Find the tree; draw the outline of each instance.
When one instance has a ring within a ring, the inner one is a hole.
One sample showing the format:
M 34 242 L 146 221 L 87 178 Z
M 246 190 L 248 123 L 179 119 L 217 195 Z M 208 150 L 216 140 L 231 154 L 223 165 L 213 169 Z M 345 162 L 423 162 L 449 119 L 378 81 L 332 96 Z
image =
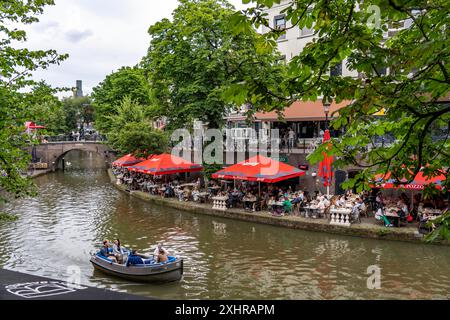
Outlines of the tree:
M 98 130 L 103 133 L 109 132 L 112 127 L 109 117 L 117 113 L 117 108 L 124 98 L 128 96 L 139 104 L 146 106 L 150 106 L 150 87 L 142 69 L 135 67 L 122 67 L 121 69 L 109 75 L 97 86 L 93 90 L 92 96 L 96 119 L 95 121 L 95 125 Z
M 131 153 L 138 157 L 143 157 L 145 158 L 152 154 L 159 154 L 167 152 L 168 138 L 164 132 L 153 129 L 148 123 L 142 122 L 130 122 L 123 127 L 118 134 L 116 145 L 117 146 L 117 150 L 124 154 Z
M 268 103 L 267 109 L 281 110 L 295 100 L 315 100 L 320 96 L 338 102 L 345 100 L 352 101 L 349 105 L 339 111 L 339 117 L 331 123 L 335 129 L 346 128 L 346 134 L 334 140 L 332 152 L 338 159 L 335 164 L 340 167 L 350 164 L 363 169 L 356 179 L 347 183 L 347 187 L 358 186 L 360 190 L 368 185 L 373 174 L 391 171 L 394 177 L 401 178 L 406 177 L 409 183 L 423 166 L 427 175 L 435 175 L 450 166 L 450 144 L 448 139 L 450 115 L 450 107 L 448 103 L 449 79 L 449 41 L 448 30 L 450 5 L 448 1 L 412 1 L 382 0 L 360 1 L 341 0 L 321 1 L 302 0 L 289 3 L 284 11 L 286 18 L 293 26 L 314 28 L 315 36 L 299 55 L 289 62 L 287 75 L 276 88 L 266 88 L 264 97 Z M 235 29 L 245 33 L 251 28 L 251 23 L 268 25 L 262 8 L 281 2 L 274 0 L 252 0 L 257 6 L 235 16 L 236 25 Z M 330 76 L 329 72 L 332 67 L 341 62 L 345 63 L 348 69 L 357 73 L 360 77 Z M 411 25 L 386 38 L 388 27 L 406 20 L 410 21 Z M 376 142 L 387 135 L 394 137 L 395 143 L 380 145 Z M 313 162 L 321 160 L 323 148 L 319 148 L 309 159 Z M 265 37 L 274 40 L 287 30 L 274 30 Z M 260 92 L 247 92 L 247 99 L 260 99 Z M 252 86 L 252 82 L 241 85 L 243 92 Z M 380 72 L 383 67 L 391 71 L 387 74 Z M 450 180 L 447 170 L 447 185 Z
M 137 156 L 147 157 L 148 155 L 162 153 L 167 151 L 168 141 L 168 137 L 164 132 L 153 129 L 151 119 L 146 114 L 146 107 L 132 100 L 130 96 L 125 96 L 116 109 L 116 113 L 107 117 L 111 127 L 110 131 L 106 132 L 108 143 L 113 149 L 125 154 L 131 153 Z
M 32 116 L 31 120 L 37 123 L 45 126 L 45 134 L 52 135 L 62 134 L 67 131 L 66 122 L 66 115 L 61 102 L 55 95 L 58 90 L 52 88 L 43 81 L 42 81 L 33 86 L 31 93 L 27 94 L 27 101 L 29 101 L 29 112 Z
M 85 125 L 94 121 L 94 116 L 91 103 L 91 99 L 88 95 L 83 97 L 70 97 L 64 98 L 62 102 L 65 115 L 66 115 L 66 127 L 67 131 L 77 131 L 79 125 Z
M 68 56 L 66 55 L 59 55 L 53 50 L 41 51 L 43 50 L 33 51 L 28 49 L 22 44 L 20 49 L 16 47 L 18 42 L 24 43 L 26 39 L 26 32 L 11 26 L 30 24 L 38 21 L 37 16 L 43 12 L 44 5 L 53 5 L 53 0 L 30 0 L 26 1 L 11 0 L 0 2 L 0 200 L 5 200 L 8 195 L 20 196 L 31 193 L 33 190 L 31 181 L 22 176 L 22 172 L 28 167 L 29 157 L 25 150 L 28 138 L 23 134 L 25 129 L 24 123 L 33 116 L 29 113 L 27 96 L 24 92 L 28 86 L 35 84 L 30 78 L 32 72 L 39 68 L 46 68 L 53 64 L 58 64 Z
M 270 99 L 267 109 L 281 110 L 295 100 L 316 100 L 319 96 L 338 102 L 345 100 L 352 102 L 339 111 L 339 116 L 331 124 L 335 129 L 346 128 L 345 135 L 333 140 L 333 149 L 329 152 L 336 156 L 335 166 L 342 167 L 350 164 L 363 169 L 354 179 L 350 179 L 343 187 L 355 187 L 359 190 L 368 189 L 374 173 L 386 173 L 390 171 L 399 184 L 410 183 L 421 169 L 426 176 L 435 176 L 443 170 L 446 175 L 445 187 L 450 190 L 450 144 L 449 140 L 450 120 L 449 90 L 450 44 L 448 29 L 450 21 L 450 2 L 443 0 L 428 1 L 372 0 L 367 1 L 341 0 L 320 1 L 312 0 L 297 0 L 289 3 L 284 11 L 287 20 L 293 26 L 314 28 L 314 38 L 301 53 L 289 62 L 287 76 L 277 87 L 266 87 L 264 97 Z M 277 0 L 250 0 L 257 6 L 235 15 L 235 31 L 248 32 L 252 25 L 269 24 L 262 10 L 281 2 Z M 330 76 L 329 72 L 332 67 L 343 62 L 350 71 L 357 73 L 359 77 Z M 308 159 L 314 163 L 320 161 L 325 145 L 316 150 Z M 265 36 L 269 39 L 275 39 L 287 30 L 274 30 Z M 259 99 L 260 94 L 248 89 L 246 99 Z M 376 143 L 388 135 L 395 141 L 389 144 Z M 387 29 L 401 25 L 405 26 L 395 33 Z M 250 82 L 242 85 L 241 92 L 252 86 Z M 432 185 L 424 192 L 433 193 Z M 440 235 L 449 233 L 440 231 Z M 387 68 L 387 73 L 380 71 Z
M 173 12 L 172 20 L 164 19 L 149 28 L 149 33 L 152 39 L 147 54 L 141 64 L 145 70 L 152 88 L 152 97 L 160 116 L 168 117 L 168 130 L 191 126 L 194 120 L 201 120 L 211 128 L 222 128 L 226 112 L 234 106 L 225 97 L 231 93 L 236 92 L 236 86 L 247 78 L 251 78 L 262 83 L 281 80 L 273 78 L 279 73 L 273 70 L 282 68 L 277 62 L 281 56 L 264 46 L 263 39 L 253 30 L 246 33 L 234 34 L 231 28 L 234 9 L 227 1 L 217 0 L 180 0 L 180 6 Z M 236 105 L 241 106 L 245 101 L 237 99 Z

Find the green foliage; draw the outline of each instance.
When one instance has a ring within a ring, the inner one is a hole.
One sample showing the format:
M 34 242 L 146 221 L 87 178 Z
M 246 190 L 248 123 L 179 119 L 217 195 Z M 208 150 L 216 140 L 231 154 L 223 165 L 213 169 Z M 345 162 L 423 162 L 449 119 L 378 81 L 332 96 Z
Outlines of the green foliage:
M 164 19 L 149 28 L 149 33 L 152 38 L 148 52 L 141 64 L 146 71 L 152 87 L 152 97 L 157 115 L 167 117 L 169 129 L 191 126 L 194 120 L 201 120 L 211 128 L 222 128 L 225 113 L 236 104 L 253 103 L 254 107 L 250 112 L 254 111 L 260 101 L 245 99 L 246 95 L 239 92 L 241 83 L 249 82 L 255 92 L 264 84 L 268 86 L 280 79 L 281 67 L 277 62 L 280 56 L 274 52 L 273 47 L 267 50 L 261 37 L 251 28 L 246 29 L 246 33 L 237 33 L 233 28 L 236 18 L 234 9 L 228 2 L 217 0 L 181 0 L 171 19 Z
M 0 222 L 5 221 L 15 221 L 19 218 L 17 216 L 11 215 L 7 213 L 1 212 L 0 213 Z
M 434 225 L 436 226 L 436 229 L 426 236 L 425 240 L 429 243 L 440 241 L 449 242 L 450 240 L 450 211 L 448 211 L 436 219 L 428 222 L 428 226 L 431 227 Z
M 94 121 L 94 113 L 93 108 L 91 103 L 91 99 L 88 95 L 84 97 L 68 97 L 63 99 L 62 103 L 65 116 L 65 122 L 66 132 L 75 131 L 78 129 L 78 123 L 86 124 Z
M 167 152 L 168 138 L 164 132 L 152 129 L 152 128 L 148 123 L 142 122 L 130 122 L 125 125 L 122 130 L 119 131 L 115 145 L 120 152 L 124 154 L 131 153 L 138 157 L 147 157 L 152 154 L 159 154 Z
M 218 164 L 208 164 L 204 163 L 203 166 L 203 171 L 204 175 L 207 179 L 211 179 L 212 174 L 213 174 L 219 171 L 223 168 L 223 166 Z
M 288 21 L 295 26 L 313 26 L 315 35 L 298 56 L 293 57 L 287 66 L 287 74 L 276 88 L 267 87 L 265 91 L 255 91 L 249 83 L 243 84 L 241 90 L 247 94 L 247 99 L 257 101 L 264 100 L 268 109 L 282 110 L 296 100 L 317 100 L 320 96 L 340 102 L 345 100 L 352 102 L 339 111 L 339 117 L 331 123 L 334 129 L 346 128 L 344 136 L 333 140 L 333 154 L 336 158 L 335 167 L 343 167 L 349 165 L 360 167 L 364 172 L 357 179 L 349 183 L 347 187 L 359 186 L 359 190 L 366 188 L 373 174 L 391 171 L 394 178 L 411 181 L 421 168 L 425 167 L 425 175 L 432 176 L 450 167 L 450 142 L 448 138 L 450 117 L 449 94 L 450 43 L 448 29 L 450 21 L 450 2 L 442 0 L 431 1 L 397 1 L 373 0 L 367 1 L 339 0 L 323 1 L 299 0 L 291 2 L 283 11 Z M 268 25 L 267 16 L 263 11 L 264 6 L 271 6 L 276 1 L 252 0 L 257 6 L 240 13 L 241 18 L 235 18 L 236 28 L 246 33 L 249 25 Z M 330 68 L 342 61 L 347 68 L 359 77 L 329 76 Z M 386 39 L 384 35 L 388 26 L 408 19 L 411 24 Z M 286 30 L 275 30 L 265 35 L 267 41 L 276 40 Z M 309 159 L 313 163 L 321 160 L 323 150 L 319 148 Z M 386 136 L 393 137 L 393 144 L 376 143 Z M 390 70 L 387 75 L 379 72 L 383 66 Z M 380 9 L 379 20 L 374 13 L 373 7 Z M 449 171 L 445 184 L 450 187 Z M 240 100 L 244 99 L 239 93 L 233 93 Z
M 125 154 L 131 153 L 137 156 L 146 157 L 151 154 L 159 154 L 167 151 L 168 141 L 167 135 L 163 132 L 152 128 L 150 119 L 146 116 L 146 107 L 133 100 L 128 96 L 125 97 L 116 109 L 116 113 L 106 118 L 112 129 L 106 133 L 108 139 L 108 143 L 113 149 Z
M 97 86 L 93 90 L 92 97 L 96 118 L 95 125 L 97 129 L 104 134 L 110 131 L 113 127 L 110 121 L 110 116 L 117 114 L 117 109 L 119 105 L 126 96 L 128 96 L 139 104 L 145 106 L 150 106 L 150 87 L 142 69 L 136 67 L 132 68 L 128 67 L 124 67 L 109 75 Z
M 31 120 L 38 124 L 43 125 L 47 128 L 41 132 L 51 135 L 63 134 L 67 131 L 66 120 L 66 114 L 62 103 L 54 94 L 59 90 L 49 87 L 43 80 L 34 86 L 31 92 L 26 96 L 29 107 L 29 113 L 32 117 L 28 120 Z
M 30 0 L 26 1 L 10 0 L 0 2 L 0 200 L 5 200 L 8 195 L 18 196 L 35 193 L 31 181 L 22 174 L 27 168 L 30 157 L 25 150 L 27 142 L 30 138 L 24 135 L 24 123 L 32 118 L 30 106 L 30 101 L 37 101 L 47 95 L 36 91 L 31 94 L 24 93 L 28 87 L 35 84 L 30 78 L 33 71 L 39 68 L 44 69 L 53 64 L 58 64 L 68 56 L 58 55 L 54 50 L 42 51 L 31 51 L 25 47 L 26 32 L 13 26 L 28 24 L 38 21 L 37 16 L 42 13 L 44 5 L 53 5 L 53 0 Z

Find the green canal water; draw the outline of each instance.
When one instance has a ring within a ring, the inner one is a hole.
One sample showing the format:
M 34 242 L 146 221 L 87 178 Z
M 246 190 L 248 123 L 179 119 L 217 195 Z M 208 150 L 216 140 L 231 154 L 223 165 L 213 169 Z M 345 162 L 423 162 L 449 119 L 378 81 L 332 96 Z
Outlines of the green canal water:
M 17 215 L 19 219 L 13 222 L 0 222 L 0 267 L 23 272 L 65 280 L 71 267 L 76 266 L 81 272 L 81 283 L 117 291 L 168 299 L 450 299 L 450 247 L 424 245 L 366 239 L 294 230 L 198 215 L 149 204 L 119 191 L 111 185 L 103 164 L 95 155 L 72 152 L 65 158 L 70 164 L 65 173 L 59 172 L 36 178 L 40 193 L 37 197 L 11 201 L 0 209 Z M 94 270 L 89 261 L 90 252 L 96 249 L 104 238 L 120 238 L 124 245 L 149 252 L 157 242 L 163 241 L 168 250 L 185 258 L 185 271 L 182 281 L 166 284 L 146 284 L 134 283 L 108 276 Z M 367 285 L 367 268 L 374 265 L 381 268 L 381 289 L 369 289 Z

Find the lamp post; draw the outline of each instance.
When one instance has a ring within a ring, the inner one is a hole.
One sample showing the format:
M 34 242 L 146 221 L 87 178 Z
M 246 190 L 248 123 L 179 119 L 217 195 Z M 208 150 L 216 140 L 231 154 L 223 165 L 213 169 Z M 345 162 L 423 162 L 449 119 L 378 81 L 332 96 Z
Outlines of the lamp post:
M 327 98 L 325 97 L 324 97 L 322 102 L 323 104 L 324 112 L 326 116 L 325 130 L 328 130 L 328 116 L 330 109 L 331 104 Z M 328 182 L 327 185 L 327 196 L 331 195 L 330 194 L 330 182 Z
M 322 102 L 323 104 L 324 112 L 326 116 L 326 122 L 325 127 L 327 131 L 328 128 L 328 117 L 330 109 L 331 104 L 328 100 L 327 98 L 324 98 Z

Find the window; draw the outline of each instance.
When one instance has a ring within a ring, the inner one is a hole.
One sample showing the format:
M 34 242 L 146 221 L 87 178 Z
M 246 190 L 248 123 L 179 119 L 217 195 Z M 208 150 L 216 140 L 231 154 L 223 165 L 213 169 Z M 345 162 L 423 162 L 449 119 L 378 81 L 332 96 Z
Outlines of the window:
M 330 75 L 331 76 L 333 77 L 340 76 L 342 75 L 342 63 L 340 63 L 336 65 L 332 67 L 331 66 Z
M 279 30 L 285 30 L 286 28 L 286 22 L 285 15 L 274 16 L 274 29 Z M 284 34 L 280 36 L 278 40 L 281 40 L 286 38 L 286 34 Z
M 314 31 L 314 27 L 309 28 L 305 26 L 305 27 L 300 30 L 300 36 L 303 37 L 313 35 Z

